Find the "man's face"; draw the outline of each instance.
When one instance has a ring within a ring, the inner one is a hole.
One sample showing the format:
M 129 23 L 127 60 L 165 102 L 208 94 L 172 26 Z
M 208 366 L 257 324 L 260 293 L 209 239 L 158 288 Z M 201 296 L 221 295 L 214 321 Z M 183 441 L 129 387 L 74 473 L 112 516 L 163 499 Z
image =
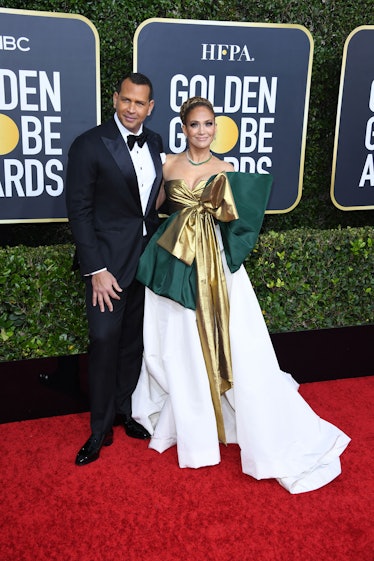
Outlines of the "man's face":
M 151 114 L 154 105 L 154 101 L 149 99 L 150 90 L 147 85 L 139 85 L 135 84 L 128 78 L 122 82 L 121 90 L 119 93 L 115 92 L 113 96 L 113 104 L 120 122 L 130 131 L 134 134 L 137 134 L 143 121 Z

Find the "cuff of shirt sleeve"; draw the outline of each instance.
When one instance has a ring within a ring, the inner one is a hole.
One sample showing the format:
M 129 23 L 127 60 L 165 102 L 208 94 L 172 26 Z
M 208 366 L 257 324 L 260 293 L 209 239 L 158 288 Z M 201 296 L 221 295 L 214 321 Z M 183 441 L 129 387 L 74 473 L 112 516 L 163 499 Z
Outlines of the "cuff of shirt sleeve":
M 105 268 L 103 268 L 99 270 L 83 275 L 85 276 L 92 276 L 100 272 L 105 271 L 107 270 L 106 266 Z

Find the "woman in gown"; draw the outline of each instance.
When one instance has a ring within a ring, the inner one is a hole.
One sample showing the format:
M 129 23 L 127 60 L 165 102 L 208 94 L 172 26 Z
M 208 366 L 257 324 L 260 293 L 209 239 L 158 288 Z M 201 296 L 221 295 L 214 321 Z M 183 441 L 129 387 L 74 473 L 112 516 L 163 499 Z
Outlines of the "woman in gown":
M 160 195 L 160 204 L 166 195 L 171 214 L 152 238 L 140 261 L 138 279 L 146 285 L 144 328 L 144 361 L 138 385 L 133 395 L 133 417 L 152 433 L 149 447 L 161 453 L 176 444 L 180 467 L 196 468 L 220 463 L 220 443 L 238 443 L 243 472 L 257 479 L 274 478 L 291 493 L 300 493 L 316 489 L 328 483 L 341 473 L 339 457 L 350 441 L 349 437 L 333 425 L 317 416 L 297 391 L 298 385 L 291 376 L 281 371 L 257 299 L 242 263 L 256 243 L 271 189 L 272 176 L 234 172 L 232 165 L 213 156 L 209 149 L 217 130 L 213 108 L 207 99 L 197 97 L 187 100 L 181 107 L 182 128 L 188 142 L 188 150 L 184 153 L 167 155 L 164 165 L 164 190 Z

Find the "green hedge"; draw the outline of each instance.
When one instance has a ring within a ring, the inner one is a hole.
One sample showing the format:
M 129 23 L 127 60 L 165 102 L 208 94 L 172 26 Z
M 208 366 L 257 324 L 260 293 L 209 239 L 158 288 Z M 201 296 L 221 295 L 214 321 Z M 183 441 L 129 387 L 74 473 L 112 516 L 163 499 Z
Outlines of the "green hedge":
M 262 234 L 254 251 L 246 262 L 247 270 L 257 295 L 270 332 L 295 331 L 374 323 L 373 297 L 374 293 L 374 229 L 369 227 L 319 231 L 300 229 L 279 233 L 271 231 Z M 71 271 L 73 248 L 72 244 L 30 248 L 23 246 L 0 249 L 0 361 L 4 361 L 82 353 L 87 350 L 87 327 L 85 317 L 83 284 L 78 273 Z
M 74 248 L 70 244 L 31 248 L 24 246 L 0 249 L 0 292 L 1 296 L 0 311 L 0 362 L 14 360 L 73 354 L 85 352 L 87 344 L 87 329 L 85 315 L 83 285 L 79 274 L 71 270 Z
M 295 331 L 361 325 L 374 323 L 374 231 L 373 227 L 357 228 L 348 228 L 344 229 L 328 230 L 317 230 L 297 229 L 281 233 L 269 232 L 260 236 L 258 244 L 251 256 L 247 259 L 246 268 L 254 286 L 270 332 Z

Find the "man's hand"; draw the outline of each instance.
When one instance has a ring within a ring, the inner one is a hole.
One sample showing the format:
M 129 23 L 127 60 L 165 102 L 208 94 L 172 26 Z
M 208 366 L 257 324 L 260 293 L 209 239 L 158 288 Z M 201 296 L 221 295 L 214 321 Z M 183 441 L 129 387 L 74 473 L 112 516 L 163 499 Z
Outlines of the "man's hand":
M 92 286 L 93 290 L 92 301 L 93 307 L 98 304 L 101 312 L 105 312 L 105 305 L 107 306 L 109 311 L 113 311 L 113 305 L 111 299 L 120 300 L 118 292 L 122 292 L 122 291 L 115 278 L 109 271 L 106 270 L 92 275 Z

